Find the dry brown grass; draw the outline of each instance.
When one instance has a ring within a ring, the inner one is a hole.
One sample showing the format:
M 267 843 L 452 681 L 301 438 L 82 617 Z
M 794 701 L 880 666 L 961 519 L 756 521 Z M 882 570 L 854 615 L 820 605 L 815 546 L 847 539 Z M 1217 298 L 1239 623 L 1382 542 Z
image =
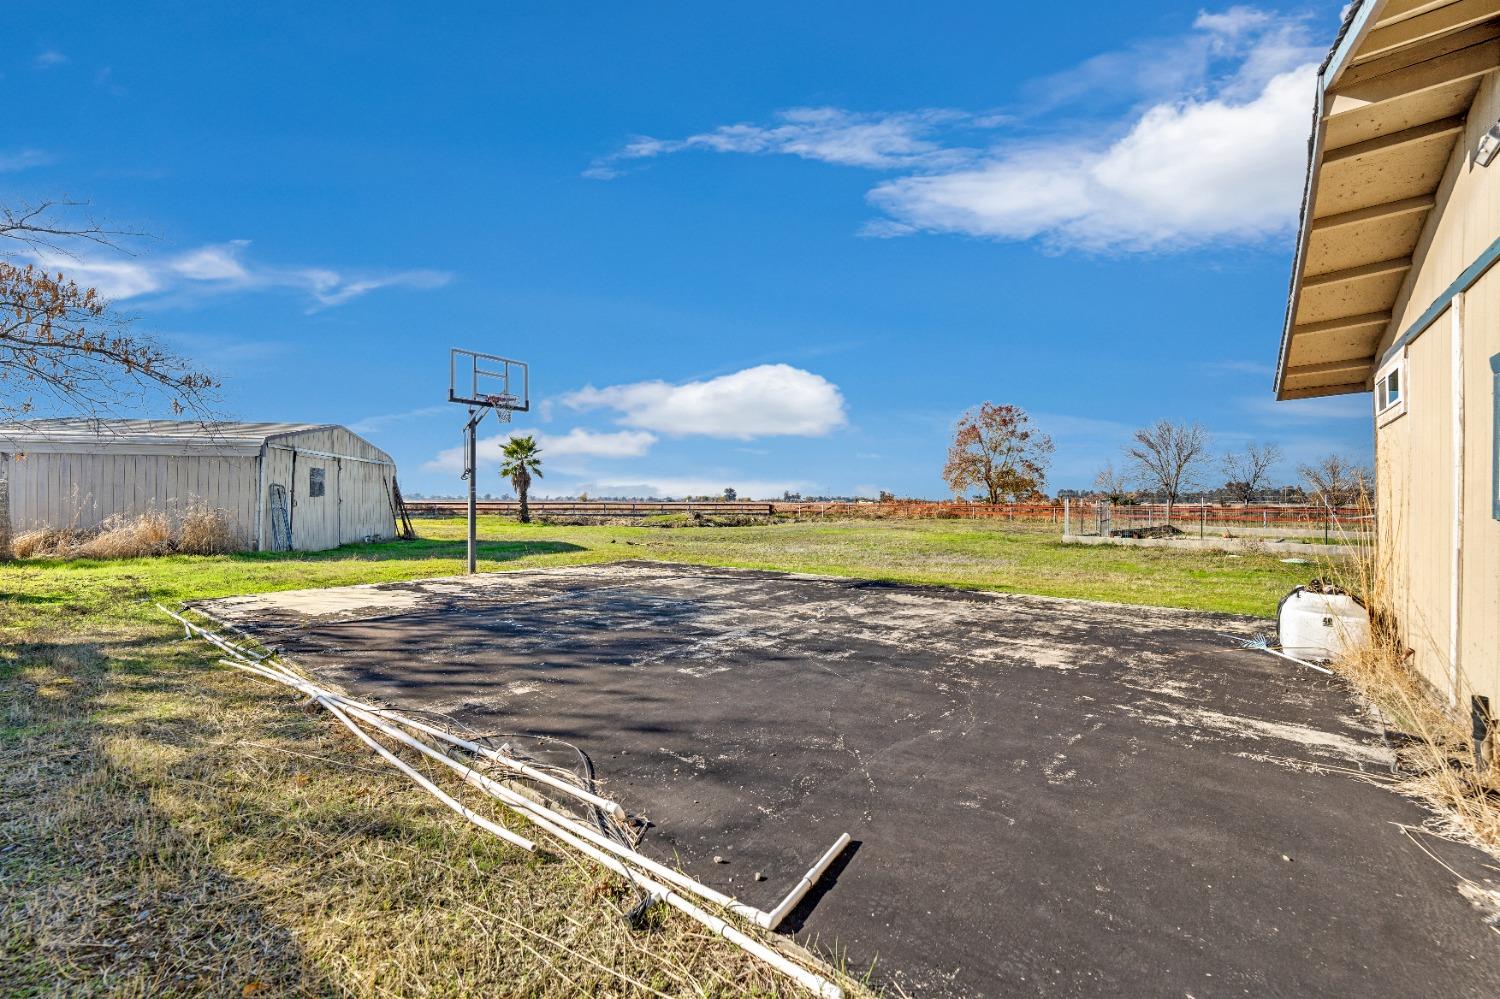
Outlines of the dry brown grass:
M 78 533 L 75 529 L 57 528 L 46 528 L 21 532 L 13 537 L 11 544 L 11 552 L 14 558 L 23 559 L 53 557 L 53 553 L 67 550 L 77 541 Z
M 245 546 L 226 511 L 200 504 L 192 504 L 174 519 L 163 512 L 150 511 L 134 517 L 114 516 L 92 529 L 66 528 L 47 528 L 21 532 L 13 538 L 10 549 L 16 559 L 112 559 L 153 557 L 172 554 L 211 555 L 243 550 Z
M 562 850 L 528 855 L 468 825 L 375 758 L 323 712 L 287 690 L 211 664 L 201 643 L 177 642 L 164 627 L 116 628 L 98 645 L 67 632 L 6 634 L 0 618 L 0 791 L 0 992 L 7 995 L 250 996 L 707 996 L 797 994 L 796 987 L 675 912 L 653 910 L 644 928 L 630 930 L 621 917 L 634 901 L 616 878 Z
M 224 511 L 204 505 L 195 505 L 189 507 L 182 516 L 178 528 L 176 544 L 178 552 L 188 554 L 224 554 L 242 549 L 245 543 L 236 533 L 228 516 Z
M 1491 765 L 1481 774 L 1474 758 L 1469 712 L 1470 687 L 1462 674 L 1453 704 L 1412 667 L 1412 653 L 1401 637 L 1389 608 L 1393 574 L 1387 558 L 1373 542 L 1360 545 L 1358 556 L 1327 565 L 1329 577 L 1364 601 L 1371 618 L 1371 640 L 1346 654 L 1333 665 L 1380 712 L 1388 729 L 1397 733 L 1400 780 L 1398 789 L 1430 805 L 1436 831 L 1476 844 L 1500 856 L 1500 767 Z

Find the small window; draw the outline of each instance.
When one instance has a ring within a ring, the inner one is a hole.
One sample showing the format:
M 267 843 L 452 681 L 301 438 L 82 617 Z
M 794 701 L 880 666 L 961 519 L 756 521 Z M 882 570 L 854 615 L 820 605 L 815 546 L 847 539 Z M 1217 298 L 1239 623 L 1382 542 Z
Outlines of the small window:
M 324 468 L 314 467 L 309 469 L 309 484 L 308 493 L 309 497 L 321 497 L 325 495 L 325 472 Z
M 1405 413 L 1407 408 L 1407 387 L 1404 369 L 1405 359 L 1404 355 L 1394 360 L 1378 372 L 1375 381 L 1375 404 L 1377 424 L 1383 425 L 1397 418 Z

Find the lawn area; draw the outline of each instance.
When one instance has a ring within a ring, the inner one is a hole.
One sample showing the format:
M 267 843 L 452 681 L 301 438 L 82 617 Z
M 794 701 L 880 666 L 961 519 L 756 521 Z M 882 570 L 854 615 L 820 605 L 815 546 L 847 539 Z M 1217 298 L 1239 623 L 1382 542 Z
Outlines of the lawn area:
M 1273 617 L 1276 603 L 1291 587 L 1321 572 L 1318 565 L 1287 564 L 1270 555 L 1061 544 L 1053 531 L 971 521 L 849 521 L 785 523 L 754 527 L 684 528 L 525 525 L 492 516 L 479 520 L 481 571 L 599 562 L 631 558 L 817 573 Z M 189 556 L 106 562 L 28 562 L 0 568 L 0 582 L 8 604 L 1 627 L 56 623 L 59 615 L 104 620 L 155 621 L 154 601 L 171 602 L 292 588 L 333 586 L 449 575 L 463 572 L 464 521 L 453 519 L 418 519 L 419 541 L 355 545 L 319 553 L 261 553 L 216 557 Z
M 626 929 L 619 917 L 632 901 L 610 878 L 563 855 L 526 856 L 468 827 L 393 772 L 375 768 L 353 738 L 286 693 L 217 667 L 202 644 L 185 642 L 151 605 L 261 591 L 438 576 L 462 572 L 462 520 L 419 520 L 420 541 L 353 546 L 331 552 L 0 565 L 0 993 L 7 995 L 100 994 L 200 995 L 697 995 L 771 993 L 788 986 L 686 920 L 655 914 L 645 930 Z M 1055 535 L 967 521 L 796 523 L 730 528 L 577 527 L 528 525 L 485 519 L 480 555 L 486 571 L 638 558 L 819 573 L 1265 615 L 1286 590 L 1320 570 L 1268 556 L 1061 545 Z

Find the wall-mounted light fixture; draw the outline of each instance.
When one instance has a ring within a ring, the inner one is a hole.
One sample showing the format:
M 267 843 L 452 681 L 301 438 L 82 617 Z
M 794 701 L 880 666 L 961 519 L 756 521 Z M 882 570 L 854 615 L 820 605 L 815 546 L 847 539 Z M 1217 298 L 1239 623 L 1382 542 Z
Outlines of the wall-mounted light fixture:
M 1500 151 L 1500 121 L 1496 121 L 1481 137 L 1474 154 L 1474 160 L 1480 167 L 1487 167 Z

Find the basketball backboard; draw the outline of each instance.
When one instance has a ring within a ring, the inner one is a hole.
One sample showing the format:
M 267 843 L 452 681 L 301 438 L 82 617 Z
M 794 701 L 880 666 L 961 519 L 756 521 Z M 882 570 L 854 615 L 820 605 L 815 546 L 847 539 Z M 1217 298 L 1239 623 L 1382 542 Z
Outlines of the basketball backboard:
M 477 407 L 488 407 L 504 412 L 529 412 L 529 374 L 527 363 L 491 354 L 455 348 L 450 351 L 450 378 L 449 401 Z

